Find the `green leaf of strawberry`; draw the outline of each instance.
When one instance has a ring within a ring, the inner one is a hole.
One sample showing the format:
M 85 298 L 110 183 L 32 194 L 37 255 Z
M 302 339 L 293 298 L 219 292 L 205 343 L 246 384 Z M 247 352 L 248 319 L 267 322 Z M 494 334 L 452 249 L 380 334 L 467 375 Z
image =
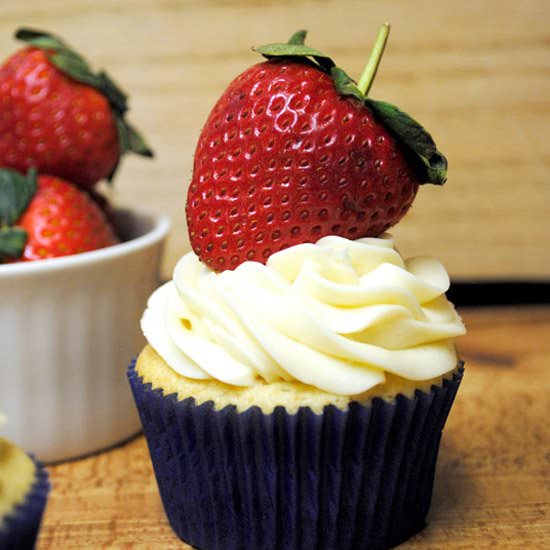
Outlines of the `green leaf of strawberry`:
M 298 44 L 303 45 L 307 34 L 307 30 L 299 30 L 294 33 L 288 41 L 288 44 Z
M 24 211 L 36 191 L 37 183 L 37 177 L 36 170 L 32 169 L 25 175 L 13 170 L 7 169 L 0 169 L 0 227 L 10 226 L 14 224 Z
M 334 82 L 336 88 L 339 94 L 345 96 L 350 96 L 354 97 L 360 101 L 364 101 L 364 96 L 353 79 L 342 69 L 334 65 L 330 70 L 330 74 Z
M 292 58 L 303 59 L 310 58 L 317 63 L 327 71 L 329 71 L 335 65 L 331 58 L 319 51 L 304 44 L 307 33 L 304 29 L 293 34 L 287 43 L 275 43 L 269 44 L 252 49 L 261 54 L 268 59 L 277 58 Z
M 0 230 L 0 263 L 2 263 L 4 257 L 16 258 L 20 257 L 27 241 L 28 236 L 26 231 L 17 227 L 2 227 Z
M 20 257 L 27 241 L 27 234 L 24 229 L 13 226 L 23 213 L 32 199 L 37 189 L 37 174 L 33 168 L 25 175 L 10 169 L 0 169 L 0 263 L 4 257 Z
M 16 31 L 15 36 L 17 39 L 43 49 L 56 50 L 69 49 L 66 45 L 60 38 L 45 32 L 27 28 L 22 28 Z
M 447 159 L 438 151 L 434 141 L 431 136 L 422 126 L 406 113 L 390 103 L 374 100 L 367 98 L 365 102 L 384 124 L 394 132 L 406 145 L 410 147 L 425 166 L 428 182 L 436 184 L 442 184 L 446 181 L 447 165 Z

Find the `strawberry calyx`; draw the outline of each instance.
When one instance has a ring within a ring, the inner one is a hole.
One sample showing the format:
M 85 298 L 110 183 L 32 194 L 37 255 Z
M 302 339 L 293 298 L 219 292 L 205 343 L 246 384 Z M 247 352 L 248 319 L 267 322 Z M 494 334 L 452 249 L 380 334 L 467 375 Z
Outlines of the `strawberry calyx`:
M 0 227 L 0 264 L 4 262 L 6 257 L 13 258 L 19 258 L 22 256 L 28 237 L 27 233 L 24 229 L 17 227 Z
M 354 80 L 328 56 L 318 50 L 305 45 L 306 31 L 300 30 L 293 34 L 288 43 L 272 43 L 252 49 L 268 59 L 283 58 L 298 61 L 306 60 L 314 64 L 317 68 L 330 75 L 340 95 L 352 97 L 360 101 L 371 110 L 376 118 L 395 135 L 397 139 L 411 150 L 423 169 L 423 183 L 430 183 L 438 185 L 445 183 L 447 175 L 447 161 L 444 155 L 438 150 L 432 137 L 422 125 L 409 115 L 391 103 L 372 99 L 368 95 L 373 82 L 388 38 L 390 27 L 389 23 L 384 23 L 379 31 L 369 59 L 358 83 Z
M 127 121 L 125 116 L 128 110 L 127 96 L 104 71 L 93 72 L 87 60 L 74 50 L 58 37 L 44 31 L 26 28 L 21 28 L 14 33 L 16 38 L 33 47 L 38 48 L 46 52 L 51 63 L 65 75 L 76 81 L 94 88 L 104 96 L 108 101 L 115 119 L 119 141 L 120 156 L 130 152 L 142 156 L 151 158 L 155 154 L 138 131 Z M 107 179 L 111 182 L 117 169 L 116 165 Z
M 36 192 L 37 186 L 37 171 L 32 168 L 24 175 L 14 170 L 0 168 L 0 263 L 7 258 L 18 258 L 22 255 L 27 239 L 27 232 L 23 229 L 14 225 L 23 213 Z

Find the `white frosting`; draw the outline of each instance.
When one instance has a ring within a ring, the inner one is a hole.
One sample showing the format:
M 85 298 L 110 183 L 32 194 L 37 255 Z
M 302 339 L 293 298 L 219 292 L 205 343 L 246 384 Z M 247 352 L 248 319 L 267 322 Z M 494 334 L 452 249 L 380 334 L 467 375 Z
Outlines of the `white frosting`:
M 172 280 L 156 290 L 150 298 L 141 323 L 144 334 L 149 343 L 174 371 L 196 380 L 213 378 L 228 384 L 242 386 L 279 379 L 300 381 L 332 393 L 351 395 L 361 393 L 385 381 L 385 371 L 410 380 L 426 380 L 440 376 L 456 368 L 457 358 L 452 339 L 466 332 L 463 323 L 445 294 L 449 287 L 449 278 L 443 266 L 434 258 L 420 257 L 404 261 L 394 248 L 393 239 L 387 234 L 380 238 L 366 238 L 353 241 L 334 236 L 322 238 L 316 244 L 301 244 L 272 255 L 265 266 L 256 262 L 245 262 L 232 271 L 213 272 L 190 251 L 177 263 Z

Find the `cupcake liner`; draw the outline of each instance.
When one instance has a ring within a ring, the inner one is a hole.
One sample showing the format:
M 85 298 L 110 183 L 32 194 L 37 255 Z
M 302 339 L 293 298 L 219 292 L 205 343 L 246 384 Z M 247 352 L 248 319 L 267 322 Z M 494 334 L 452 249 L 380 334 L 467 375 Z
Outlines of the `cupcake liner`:
M 0 549 L 5 550 L 25 550 L 34 548 L 38 534 L 50 487 L 47 471 L 41 463 L 35 460 L 36 471 L 33 483 L 23 502 L 18 505 L 0 521 Z
M 174 394 L 164 396 L 163 391 L 141 381 L 132 362 L 127 373 L 141 418 L 163 504 L 171 526 L 181 539 L 201 550 L 275 550 L 312 549 L 367 550 L 389 548 L 402 542 L 423 528 L 431 499 L 436 459 L 442 430 L 462 377 L 463 367 L 440 387 L 433 386 L 430 392 L 417 391 L 411 399 L 400 394 L 392 403 L 376 397 L 368 407 L 352 402 L 346 411 L 328 405 L 321 415 L 305 407 L 291 415 L 280 406 L 271 414 L 264 414 L 257 406 L 240 413 L 232 405 L 216 411 L 211 401 L 197 406 L 192 397 L 179 402 Z

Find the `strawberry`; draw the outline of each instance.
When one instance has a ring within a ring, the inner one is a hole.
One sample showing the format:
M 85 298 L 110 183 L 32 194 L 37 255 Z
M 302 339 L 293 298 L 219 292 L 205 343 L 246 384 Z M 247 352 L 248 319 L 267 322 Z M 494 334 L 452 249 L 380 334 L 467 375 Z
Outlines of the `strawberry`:
M 35 170 L 30 170 L 26 176 L 9 169 L 0 169 L 0 261 L 26 261 L 65 256 L 106 247 L 117 243 L 118 239 L 99 206 L 88 195 L 85 191 L 58 177 L 46 175 L 37 176 Z
M 383 25 L 363 76 L 357 84 L 328 57 L 304 44 L 305 31 L 297 32 L 287 44 L 272 44 L 255 49 L 268 59 L 246 70 L 229 85 L 214 107 L 201 133 L 195 154 L 193 174 L 187 195 L 186 213 L 191 245 L 198 257 L 214 270 L 232 269 L 248 259 L 265 263 L 272 253 L 295 244 L 313 242 L 330 233 L 353 239 L 381 234 L 400 220 L 410 207 L 421 183 L 441 184 L 445 181 L 447 164 L 428 133 L 411 117 L 390 104 L 370 99 L 367 94 L 377 69 L 390 27 Z
M 0 68 L 0 165 L 24 172 L 31 167 L 36 167 L 39 172 L 52 174 L 88 188 L 103 178 L 112 179 L 121 156 L 128 151 L 151 157 L 152 152 L 133 127 L 126 122 L 127 98 L 104 72 L 93 73 L 85 60 L 58 38 L 44 32 L 23 29 L 16 32 L 16 37 L 27 43 L 27 47 L 15 53 Z

